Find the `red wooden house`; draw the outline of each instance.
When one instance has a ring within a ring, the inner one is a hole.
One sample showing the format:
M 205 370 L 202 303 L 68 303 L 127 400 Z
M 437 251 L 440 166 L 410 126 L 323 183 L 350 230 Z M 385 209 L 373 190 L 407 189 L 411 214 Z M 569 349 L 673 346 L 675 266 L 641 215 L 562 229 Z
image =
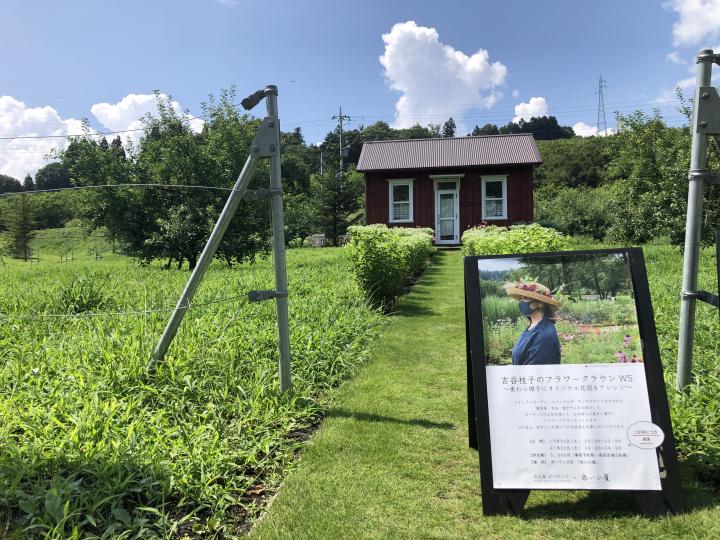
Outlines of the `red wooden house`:
M 357 169 L 365 174 L 365 206 L 367 224 L 384 223 L 390 226 L 429 227 L 434 229 L 436 244 L 458 244 L 463 231 L 484 222 L 499 225 L 533 221 L 533 167 L 542 162 L 532 134 L 507 135 L 380 141 L 367 142 L 363 145 Z

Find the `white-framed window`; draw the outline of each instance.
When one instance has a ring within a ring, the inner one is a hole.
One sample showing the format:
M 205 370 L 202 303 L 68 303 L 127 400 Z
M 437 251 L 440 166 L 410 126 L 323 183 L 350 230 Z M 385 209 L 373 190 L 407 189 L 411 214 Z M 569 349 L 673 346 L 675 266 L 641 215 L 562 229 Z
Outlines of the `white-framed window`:
M 413 179 L 395 179 L 389 181 L 389 222 L 394 223 L 413 222 Z
M 502 220 L 507 219 L 507 175 L 497 175 L 495 176 L 485 176 L 481 177 L 482 185 L 482 220 Z

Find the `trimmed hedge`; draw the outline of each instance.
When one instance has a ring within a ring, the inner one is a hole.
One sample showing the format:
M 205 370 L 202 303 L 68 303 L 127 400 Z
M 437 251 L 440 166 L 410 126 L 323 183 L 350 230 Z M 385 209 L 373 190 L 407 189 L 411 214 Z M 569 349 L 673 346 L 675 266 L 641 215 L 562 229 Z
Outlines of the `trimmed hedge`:
M 415 277 L 419 276 L 427 265 L 434 250 L 432 246 L 432 228 L 390 228 L 381 224 L 363 226 L 353 226 L 348 229 L 350 239 L 347 245 L 354 272 L 364 292 L 373 304 L 386 309 L 393 305 L 405 286 Z
M 487 226 L 472 228 L 465 231 L 462 236 L 463 251 L 465 255 L 486 255 L 559 251 L 570 248 L 569 239 L 554 229 L 541 226 L 536 224 L 528 225 L 514 225 L 509 227 Z

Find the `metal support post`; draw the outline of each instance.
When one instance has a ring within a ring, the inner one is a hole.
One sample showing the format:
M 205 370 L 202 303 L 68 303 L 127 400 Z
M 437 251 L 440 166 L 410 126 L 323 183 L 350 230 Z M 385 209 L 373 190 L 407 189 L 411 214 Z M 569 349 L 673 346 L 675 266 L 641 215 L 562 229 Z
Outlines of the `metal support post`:
M 697 280 L 701 234 L 701 224 L 704 186 L 707 163 L 706 153 L 707 137 L 702 128 L 707 127 L 707 122 L 700 118 L 699 111 L 701 100 L 707 97 L 700 94 L 703 88 L 710 86 L 712 65 L 716 58 L 711 49 L 700 50 L 697 58 L 696 85 L 694 99 L 694 112 L 692 122 L 692 139 L 685 241 L 679 331 L 677 366 L 677 390 L 684 390 L 690 382 L 697 296 L 689 293 L 695 293 L 697 289 Z
M 226 203 L 185 288 L 159 341 L 146 368 L 150 371 L 156 362 L 162 361 L 193 298 L 211 262 L 237 208 L 244 195 L 257 163 L 257 157 L 252 153 L 247 159 L 244 166 Z
M 273 255 L 275 278 L 275 291 L 250 291 L 248 295 L 249 301 L 254 302 L 276 299 L 279 336 L 279 361 L 280 387 L 283 392 L 291 388 L 289 324 L 287 282 L 285 254 L 284 224 L 281 176 L 280 134 L 277 101 L 277 87 L 270 85 L 241 100 L 243 107 L 249 111 L 265 97 L 267 106 L 268 116 L 264 118 L 252 144 L 252 152 L 241 172 L 192 274 L 179 300 L 147 367 L 149 371 L 156 362 L 162 360 L 203 278 L 241 200 L 253 200 L 270 199 L 272 215 L 273 241 Z M 256 163 L 259 158 L 270 158 L 270 189 L 247 192 L 247 186 L 254 171 Z
M 285 246 L 283 204 L 281 178 L 281 160 L 279 144 L 280 136 L 277 101 L 277 88 L 268 86 L 269 90 L 266 96 L 267 114 L 275 126 L 271 125 L 277 134 L 278 150 L 274 155 L 270 156 L 270 183 L 273 236 L 272 241 L 275 278 L 275 295 L 279 336 L 279 362 L 280 388 L 283 392 L 290 389 L 291 383 L 289 324 Z

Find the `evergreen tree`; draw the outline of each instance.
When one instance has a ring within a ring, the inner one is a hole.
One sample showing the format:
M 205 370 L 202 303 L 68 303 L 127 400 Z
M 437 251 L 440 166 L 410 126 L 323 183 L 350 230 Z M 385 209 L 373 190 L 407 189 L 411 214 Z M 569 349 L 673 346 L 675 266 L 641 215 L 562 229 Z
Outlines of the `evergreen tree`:
M 27 174 L 23 182 L 23 191 L 34 191 L 35 189 L 35 185 L 32 176 L 29 174 Z
M 553 140 L 558 139 L 571 138 L 575 136 L 572 127 L 566 126 L 560 126 L 555 116 L 542 116 L 540 117 L 533 117 L 527 121 L 521 119 L 517 122 L 511 122 L 499 129 L 500 134 L 527 133 L 532 133 L 536 140 Z
M 326 235 L 334 243 L 339 235 L 346 233 L 348 227 L 360 219 L 361 200 L 364 186 L 364 178 L 362 174 L 352 170 L 342 172 L 330 171 L 322 175 L 313 175 L 312 182 L 315 199 L 317 206 L 317 212 Z
M 23 194 L 19 196 L 13 196 L 8 207 L 8 217 L 6 221 L 7 231 L 7 246 L 8 250 L 13 257 L 27 261 L 30 256 L 30 242 L 34 237 L 34 222 L 32 208 L 30 203 Z
M 498 126 L 494 124 L 488 123 L 481 127 L 476 125 L 472 132 L 472 136 L 495 135 L 500 133 Z
M 127 156 L 121 140 L 120 136 L 117 136 L 112 142 L 110 146 L 113 154 L 119 159 L 126 159 Z
M 453 118 L 451 116 L 444 124 L 442 130 L 442 137 L 448 138 L 455 136 L 456 128 L 456 124 Z

